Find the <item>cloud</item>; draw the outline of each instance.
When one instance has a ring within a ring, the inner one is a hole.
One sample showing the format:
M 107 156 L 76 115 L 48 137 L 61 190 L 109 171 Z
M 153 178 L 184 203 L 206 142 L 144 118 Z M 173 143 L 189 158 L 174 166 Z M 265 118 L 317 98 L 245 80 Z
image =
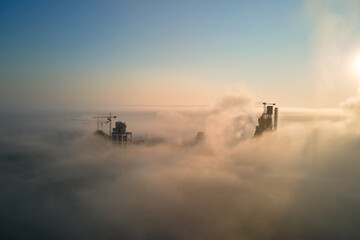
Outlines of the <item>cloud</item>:
M 41 238 L 62 239 L 287 239 L 307 239 L 312 237 L 328 239 L 351 238 L 358 235 L 357 216 L 359 169 L 359 137 L 347 129 L 347 121 L 340 117 L 335 121 L 324 117 L 313 122 L 303 121 L 303 114 L 298 110 L 291 113 L 295 119 L 282 122 L 278 131 L 256 139 L 252 138 L 256 122 L 252 112 L 248 110 L 248 99 L 228 97 L 213 109 L 197 110 L 159 110 L 122 113 L 119 118 L 127 117 L 129 126 L 135 134 L 138 126 L 152 138 L 152 133 L 164 140 L 160 143 L 152 146 L 134 145 L 126 152 L 90 135 L 93 125 L 88 129 L 80 125 L 88 122 L 71 122 L 74 126 L 56 124 L 55 128 L 50 127 L 52 121 L 42 128 L 38 126 L 36 131 L 29 130 L 39 122 L 34 119 L 20 133 L 12 121 L 5 122 L 0 141 L 0 185 L 2 190 L 0 219 L 2 219 L 0 233 L 4 238 L 27 239 Z M 193 141 L 198 130 L 203 130 L 207 137 L 205 144 L 193 146 L 185 143 Z M 78 129 L 75 134 L 69 129 Z M 280 116 L 286 115 L 285 109 Z M 181 141 L 174 141 L 173 136 Z

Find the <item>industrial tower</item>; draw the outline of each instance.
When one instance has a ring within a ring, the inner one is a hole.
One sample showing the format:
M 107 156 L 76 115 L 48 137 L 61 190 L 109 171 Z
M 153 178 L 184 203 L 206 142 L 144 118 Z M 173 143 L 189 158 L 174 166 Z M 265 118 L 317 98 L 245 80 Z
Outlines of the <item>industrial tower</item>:
M 112 138 L 113 143 L 120 144 L 131 144 L 132 140 L 132 132 L 127 132 L 126 129 L 127 126 L 125 122 L 123 122 L 119 121 L 115 123 L 115 128 L 113 128 L 113 130 L 111 140 Z
M 256 126 L 256 130 L 254 136 L 255 137 L 262 135 L 264 132 L 277 130 L 278 122 L 278 108 L 275 108 L 275 112 L 274 109 L 275 103 L 269 103 L 263 102 L 264 110 L 262 114 L 258 119 L 258 126 Z
M 107 116 L 97 116 L 93 118 L 98 120 L 97 121 L 97 131 L 95 132 L 97 135 L 101 135 L 105 137 L 107 139 L 114 144 L 124 145 L 133 143 L 132 142 L 132 132 L 127 132 L 126 129 L 127 126 L 125 122 L 120 122 L 122 121 L 115 122 L 115 128 L 112 128 L 112 121 L 117 117 L 113 115 L 111 113 Z M 103 130 L 103 124 L 109 124 L 109 132 L 107 135 Z M 104 120 L 101 119 L 106 119 Z

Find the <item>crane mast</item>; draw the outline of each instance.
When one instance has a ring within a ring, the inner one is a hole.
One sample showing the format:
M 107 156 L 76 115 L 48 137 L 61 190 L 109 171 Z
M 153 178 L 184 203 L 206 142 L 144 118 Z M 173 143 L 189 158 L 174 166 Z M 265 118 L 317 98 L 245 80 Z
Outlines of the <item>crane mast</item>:
M 114 119 L 118 116 L 112 116 L 112 115 L 111 111 L 108 116 L 96 116 L 92 118 L 97 119 L 97 129 L 99 132 L 99 126 L 100 122 L 102 126 L 103 123 L 108 124 L 109 124 L 109 137 L 111 140 L 111 135 L 112 123 L 112 119 Z M 108 121 L 103 121 L 100 119 L 105 119 Z

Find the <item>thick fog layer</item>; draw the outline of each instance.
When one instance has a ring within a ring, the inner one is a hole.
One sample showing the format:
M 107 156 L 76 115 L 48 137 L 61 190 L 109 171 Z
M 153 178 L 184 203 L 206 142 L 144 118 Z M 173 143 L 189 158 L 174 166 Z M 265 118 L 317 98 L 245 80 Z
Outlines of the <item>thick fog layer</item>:
M 118 111 L 118 119 L 127 121 L 129 131 L 133 132 L 135 139 L 147 138 L 147 144 L 134 145 L 125 151 L 92 134 L 96 127 L 90 113 L 2 115 L 0 149 L 0 176 L 1 196 L 0 201 L 1 239 L 330 239 L 355 239 L 359 234 L 360 196 L 357 190 L 360 182 L 360 139 L 357 113 L 358 105 L 355 99 L 344 104 L 344 111 L 280 110 L 280 123 L 278 131 L 256 138 L 252 138 L 261 108 L 253 110 L 250 98 L 228 97 L 213 108 L 201 109 L 170 109 Z M 198 131 L 204 132 L 206 137 L 204 144 L 194 145 L 194 139 Z

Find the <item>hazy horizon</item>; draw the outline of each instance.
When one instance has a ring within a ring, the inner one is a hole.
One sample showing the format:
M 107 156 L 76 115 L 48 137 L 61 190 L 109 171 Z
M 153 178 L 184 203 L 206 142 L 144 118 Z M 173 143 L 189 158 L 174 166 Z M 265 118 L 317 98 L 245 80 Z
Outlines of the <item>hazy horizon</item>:
M 230 1 L 226 3 L 199 1 L 182 2 L 164 1 L 113 1 L 106 3 L 95 1 L 83 1 L 47 2 L 39 1 L 14 3 L 7 1 L 1 3 L 0 26 L 1 33 L 0 46 L 2 53 L 0 57 L 0 109 L 7 110 L 85 108 L 90 105 L 213 105 L 227 95 L 237 95 L 245 91 L 259 101 L 271 101 L 287 107 L 337 107 L 349 97 L 357 94 L 359 80 L 351 66 L 360 53 L 359 36 L 359 3 L 355 1 L 302 1 L 298 0 L 284 1 Z

